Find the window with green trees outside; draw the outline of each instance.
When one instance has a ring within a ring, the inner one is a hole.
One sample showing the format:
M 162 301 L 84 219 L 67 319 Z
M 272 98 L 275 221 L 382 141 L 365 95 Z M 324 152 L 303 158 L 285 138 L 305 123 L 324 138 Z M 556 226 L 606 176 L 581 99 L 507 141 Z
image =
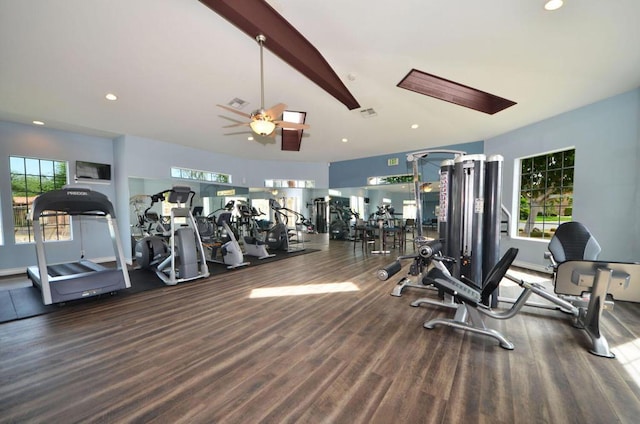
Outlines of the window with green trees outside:
M 67 182 L 67 162 L 61 161 L 11 156 L 10 161 L 14 231 L 16 243 L 28 243 L 34 241 L 32 225 L 27 218 L 34 199 L 41 193 L 62 188 Z M 41 221 L 44 240 L 67 240 L 71 239 L 70 220 L 68 215 L 45 216 Z
M 572 220 L 575 154 L 575 148 L 562 151 L 554 152 L 520 159 L 520 195 L 518 229 L 518 236 L 533 238 L 550 239 L 559 225 L 563 222 Z

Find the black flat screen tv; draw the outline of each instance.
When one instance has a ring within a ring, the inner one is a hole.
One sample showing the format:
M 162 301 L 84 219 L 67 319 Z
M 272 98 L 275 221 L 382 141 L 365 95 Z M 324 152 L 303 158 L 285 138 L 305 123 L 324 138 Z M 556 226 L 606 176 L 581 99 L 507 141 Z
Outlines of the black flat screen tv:
M 83 161 L 76 161 L 76 179 L 97 180 L 111 180 L 111 165 L 99 163 Z

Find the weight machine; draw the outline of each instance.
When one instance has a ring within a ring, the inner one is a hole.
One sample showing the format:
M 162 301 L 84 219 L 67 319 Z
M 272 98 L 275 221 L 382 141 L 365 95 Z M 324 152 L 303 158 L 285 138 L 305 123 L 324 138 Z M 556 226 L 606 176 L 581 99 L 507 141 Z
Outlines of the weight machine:
M 634 302 L 640 302 L 640 263 L 627 263 L 597 260 L 601 249 L 596 239 L 583 224 L 574 221 L 563 223 L 558 227 L 549 243 L 549 250 L 544 257 L 550 260 L 553 273 L 553 293 L 549 292 L 543 284 L 531 283 L 507 274 L 506 277 L 519 284 L 522 288 L 535 294 L 551 303 L 542 303 L 528 302 L 523 305 L 558 310 L 573 316 L 573 327 L 585 330 L 591 341 L 590 353 L 599 356 L 611 358 L 616 357 L 610 350 L 607 340 L 600 327 L 603 311 L 613 309 L 614 300 Z M 513 300 L 500 298 L 500 302 L 513 303 Z
M 501 204 L 502 170 L 503 156 L 493 155 L 488 158 L 483 154 L 467 155 L 463 151 L 443 150 L 426 150 L 407 154 L 407 160 L 412 163 L 416 206 L 416 245 L 424 244 L 425 240 L 422 229 L 422 206 L 419 161 L 432 154 L 441 153 L 454 155 L 454 159 L 447 159 L 442 162 L 440 168 L 440 203 L 438 221 L 439 236 L 443 243 L 443 251 L 446 256 L 456 259 L 451 265 L 451 274 L 456 278 L 466 277 L 472 281 L 481 282 L 492 267 L 498 262 L 502 205 Z M 391 294 L 400 297 L 405 287 L 427 288 L 418 277 L 424 270 L 422 262 L 418 261 L 411 266 L 409 274 L 398 281 Z M 491 299 L 492 306 L 497 306 L 497 292 Z
M 401 270 L 401 259 L 411 259 L 414 265 L 419 262 L 421 270 L 430 269 L 420 274 L 423 288 L 433 288 L 444 294 L 444 300 L 426 297 L 412 302 L 411 306 L 428 304 L 455 309 L 454 318 L 434 318 L 422 324 L 428 329 L 443 325 L 488 336 L 498 340 L 501 347 L 511 350 L 515 347 L 503 334 L 486 326 L 483 317 L 488 316 L 495 319 L 508 319 L 514 316 L 525 306 L 532 306 L 558 310 L 574 316 L 573 326 L 585 330 L 591 341 L 591 353 L 597 356 L 615 358 L 600 327 L 603 311 L 613 307 L 613 300 L 640 302 L 640 263 L 625 263 L 596 260 L 600 250 L 599 245 L 587 230 L 580 223 L 572 222 L 560 225 L 548 246 L 550 251 L 546 256 L 554 263 L 554 293 L 549 292 L 542 284 L 528 282 L 510 275 L 508 270 L 519 250 L 511 247 L 505 254 L 489 271 L 480 285 L 466 277 L 455 278 L 450 271 L 457 259 L 442 255 L 443 244 L 438 240 L 420 242 L 416 254 L 401 257 L 378 272 L 378 278 L 384 281 Z M 489 305 L 491 297 L 504 277 L 516 283 L 523 289 L 517 299 L 498 299 L 512 305 L 508 310 L 496 311 Z M 531 294 L 536 294 L 551 303 L 545 304 L 527 302 Z

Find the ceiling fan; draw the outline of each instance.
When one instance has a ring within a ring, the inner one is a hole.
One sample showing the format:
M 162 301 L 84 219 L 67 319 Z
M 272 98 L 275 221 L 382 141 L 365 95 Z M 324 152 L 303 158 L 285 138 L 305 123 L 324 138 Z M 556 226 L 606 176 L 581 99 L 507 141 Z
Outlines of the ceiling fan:
M 217 106 L 251 120 L 249 122 L 243 123 L 239 123 L 226 126 L 224 128 L 243 126 L 249 126 L 253 132 L 261 136 L 268 136 L 275 137 L 275 128 L 278 127 L 286 129 L 301 130 L 310 128 L 310 126 L 305 124 L 280 120 L 276 119 L 281 116 L 287 107 L 287 105 L 280 103 L 275 105 L 268 109 L 264 109 L 264 81 L 263 58 L 263 45 L 266 40 L 265 36 L 261 34 L 255 37 L 260 47 L 260 67 L 261 89 L 261 100 L 260 109 L 253 111 L 250 115 L 230 107 L 218 104 Z

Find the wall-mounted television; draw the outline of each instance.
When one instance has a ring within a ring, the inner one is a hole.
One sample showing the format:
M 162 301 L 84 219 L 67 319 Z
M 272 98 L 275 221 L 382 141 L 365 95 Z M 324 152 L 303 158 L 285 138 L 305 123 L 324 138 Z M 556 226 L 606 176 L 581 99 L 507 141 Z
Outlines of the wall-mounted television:
M 95 180 L 111 180 L 111 165 L 99 163 L 83 161 L 76 161 L 76 179 Z

